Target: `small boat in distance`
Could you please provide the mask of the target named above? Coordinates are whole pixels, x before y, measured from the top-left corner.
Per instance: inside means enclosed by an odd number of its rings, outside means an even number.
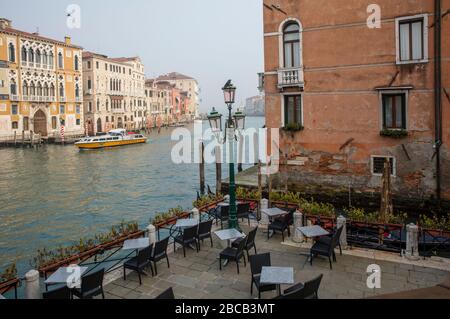
[[[112,130],[107,134],[102,136],[90,137],[83,138],[74,144],[80,149],[98,149],[112,147],[116,147],[120,146],[137,144],[146,143],[147,138],[141,134],[131,133],[127,133],[127,131],[123,129],[115,129],[117,130]]]

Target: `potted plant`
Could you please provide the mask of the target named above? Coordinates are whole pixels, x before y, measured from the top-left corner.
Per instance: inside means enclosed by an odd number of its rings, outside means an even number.
[[[17,277],[17,271],[16,264],[12,264],[12,265],[5,269],[3,273],[0,274],[0,293],[5,293],[10,290],[17,287],[18,286],[20,281]]]
[[[404,129],[384,129],[380,131],[380,136],[395,138],[403,138],[408,136],[408,131]]]

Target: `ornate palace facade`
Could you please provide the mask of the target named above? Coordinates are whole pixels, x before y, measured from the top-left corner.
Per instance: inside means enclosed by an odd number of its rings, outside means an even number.
[[[81,66],[82,48],[71,44],[71,39],[67,36],[63,42],[40,36],[38,33],[30,33],[13,29],[10,21],[6,19],[0,19],[0,136],[18,135],[31,131],[44,137],[59,136],[61,125],[65,125],[65,135],[78,135],[84,133],[83,120],[83,110],[82,96],[83,84]]]
[[[89,135],[94,135],[98,133],[103,133],[116,128],[124,128],[130,130],[144,127],[145,109],[146,98],[144,93],[145,87],[145,83],[144,66],[138,57],[128,58],[110,58],[105,55],[98,54],[90,52],[83,52],[83,59],[84,89],[84,104],[85,124]]]

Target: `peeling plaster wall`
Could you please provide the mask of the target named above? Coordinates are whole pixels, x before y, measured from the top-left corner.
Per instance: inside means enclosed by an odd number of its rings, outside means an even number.
[[[365,23],[368,16],[366,9],[373,1],[353,0],[317,1],[301,0],[263,0],[266,6],[276,5],[287,14],[264,6],[266,122],[268,128],[278,128],[282,126],[282,94],[303,94],[303,106],[304,130],[296,133],[280,131],[280,150],[288,159],[307,158],[304,166],[282,166],[289,183],[324,185],[334,185],[338,187],[351,187],[364,192],[377,192],[381,186],[381,178],[371,174],[371,156],[375,155],[396,157],[396,176],[392,179],[394,194],[407,198],[426,199],[435,197],[436,187],[436,164],[433,145],[434,141],[434,36],[433,23],[434,1],[424,1],[382,0],[378,2],[382,10],[382,29],[368,29]],[[279,49],[279,39],[277,35],[280,25],[286,18],[296,18],[303,24],[302,47],[305,84],[303,91],[296,88],[278,89]],[[428,48],[430,62],[421,64],[396,65],[395,18],[428,13],[429,31]],[[379,136],[382,128],[379,87],[395,86],[411,86],[407,98],[407,123],[408,137],[398,139]],[[442,181],[442,198],[450,201],[450,100],[443,93],[443,115],[444,137],[441,151]],[[450,16],[443,19],[442,60],[443,86],[450,94],[450,37],[444,36],[450,33]],[[443,13],[450,9],[450,0],[442,0]]]

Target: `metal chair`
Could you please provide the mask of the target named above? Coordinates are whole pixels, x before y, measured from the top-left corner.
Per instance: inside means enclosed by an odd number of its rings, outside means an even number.
[[[155,298],[155,299],[166,300],[174,300],[175,298],[172,286],[171,288],[168,289]]]
[[[237,215],[238,219],[240,218],[245,219],[243,218],[247,218],[249,227],[250,225],[250,203],[242,203],[244,204],[239,204],[237,208]]]
[[[212,228],[213,220],[209,220],[199,224],[198,230],[196,235],[196,239],[197,239],[199,246],[199,250],[200,248],[200,241],[202,241],[203,243],[204,239],[205,239],[209,238],[211,243],[211,247],[213,247],[212,230]]]
[[[64,287],[59,288],[49,291],[43,293],[43,299],[50,300],[66,300],[71,299],[72,295],[70,289],[66,286],[62,286]]]
[[[183,234],[174,238],[174,243],[173,241],[174,247],[174,252],[176,249],[176,243],[182,245],[184,257],[186,257],[186,246],[187,246],[194,243],[196,247],[197,253],[199,250],[198,243],[196,238],[197,230],[198,226],[192,226],[194,227],[186,228],[183,232]]]
[[[155,275],[157,275],[157,262],[165,258],[166,258],[168,268],[170,268],[169,257],[168,259],[167,250],[169,241],[169,237],[167,237],[167,238],[156,243],[155,243],[153,252],[149,259],[154,265],[155,271]]]
[[[218,220],[220,220],[221,225],[221,229],[223,229],[223,222],[228,220],[229,218],[229,206],[220,206],[219,208],[218,206],[218,211],[216,217],[216,226],[218,222]]]
[[[91,299],[96,296],[101,294],[103,299],[105,299],[103,288],[104,269],[99,270],[99,271],[86,275],[81,278],[81,289],[76,288],[72,290],[72,294],[76,296],[81,299]]]
[[[123,270],[124,280],[126,280],[126,269],[135,270],[138,274],[140,286],[142,284],[141,275],[148,266],[150,266],[152,274],[152,276],[154,276],[154,272],[151,263],[150,259],[152,255],[153,245],[154,244],[150,245],[150,246],[139,251],[137,256],[132,258],[124,263]]]
[[[316,278],[303,284],[298,284],[284,291],[284,292],[280,299],[318,299],[318,292],[323,276],[322,274]]]
[[[255,254],[257,254],[257,248],[256,250],[255,240],[258,228],[259,227],[257,227],[252,230],[249,233],[247,237],[247,241],[245,245],[245,251],[246,249],[248,259],[250,259],[249,250],[252,248],[254,248]],[[238,238],[232,243],[232,247],[237,248],[239,247],[240,242],[244,240],[244,238]]]
[[[337,262],[335,251],[334,251],[338,244],[340,239],[343,228],[344,227],[340,227],[334,234],[329,242],[317,241],[312,247],[310,251],[310,263],[312,266],[313,258],[318,255],[328,257],[329,262],[330,266],[330,269],[332,269],[332,262],[331,257],[333,257],[333,261]]]
[[[292,218],[291,217],[291,213],[288,213],[276,219],[268,225],[268,229],[267,236],[268,240],[270,237],[270,230],[271,230],[275,233],[276,231],[280,231],[282,235],[282,240],[284,243],[284,233],[287,229],[288,235],[290,238],[290,230],[289,226]]]
[[[269,291],[273,291],[277,289],[277,287],[275,284],[263,285],[260,284],[260,278],[262,270],[262,267],[271,267],[271,262],[270,253],[264,253],[266,254],[254,255],[249,257],[249,263],[250,261],[252,279],[251,280],[251,293],[253,296],[253,284],[258,290],[258,298],[261,299],[261,292]]]
[[[240,242],[238,248],[235,248],[229,247],[223,250],[219,255],[219,266],[221,271],[222,269],[222,260],[235,261],[237,266],[237,272],[239,275],[239,262],[242,257],[244,261],[244,266],[246,266],[246,260],[244,252],[246,241],[246,237],[244,240]]]

